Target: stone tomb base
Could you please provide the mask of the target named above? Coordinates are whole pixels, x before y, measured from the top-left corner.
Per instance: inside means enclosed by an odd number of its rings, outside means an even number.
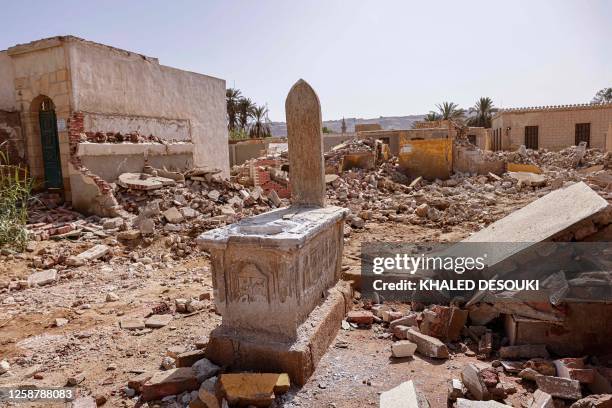
[[[306,321],[299,326],[297,339],[291,343],[276,342],[250,336],[241,335],[236,331],[220,326],[211,333],[206,352],[207,358],[215,363],[232,369],[253,370],[272,372],[287,373],[295,385],[304,385],[313,373],[318,363],[334,339],[341,325],[342,320],[351,306],[352,292],[347,282],[340,282],[328,290],[328,297],[311,312]]]

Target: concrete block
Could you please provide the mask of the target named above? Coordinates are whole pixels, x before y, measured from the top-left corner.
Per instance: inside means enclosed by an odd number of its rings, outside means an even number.
[[[141,398],[145,401],[161,399],[166,396],[179,394],[185,391],[190,391],[197,390],[199,386],[196,375],[193,369],[189,367],[177,368],[165,371],[158,371],[147,381],[141,386]]]
[[[50,269],[34,273],[28,277],[28,282],[30,286],[41,286],[49,284],[57,280],[57,270],[53,269]]]
[[[394,342],[391,346],[392,353],[393,357],[399,358],[408,357],[412,357],[417,348],[417,345],[407,340],[399,340],[401,341]]]
[[[468,363],[464,367],[461,373],[461,378],[463,383],[468,391],[475,399],[480,400],[486,400],[490,398],[490,394],[486,385],[483,379],[480,375],[480,368],[474,364]]]
[[[582,394],[580,384],[578,381],[564,378],[549,376],[538,376],[536,379],[536,383],[539,389],[555,397],[564,399],[577,400],[581,398]]]
[[[387,391],[381,393],[380,398],[380,408],[429,408],[429,403],[423,396],[419,394],[413,382],[414,381],[407,381]]]
[[[406,332],[406,338],[411,341],[417,344],[417,352],[425,356],[435,358],[448,358],[449,354],[447,346],[438,339],[418,332],[410,327]]]
[[[506,408],[510,406],[493,400],[487,401],[475,401],[462,398],[458,398],[455,407],[458,408]]]
[[[237,373],[235,374],[222,374],[219,378],[219,384],[221,392],[231,406],[245,406],[252,405],[258,407],[268,407],[274,400],[276,394],[281,394],[287,391],[289,387],[288,374],[262,373]]]
[[[528,408],[555,408],[555,404],[551,395],[538,389],[533,393],[533,399],[530,404]]]

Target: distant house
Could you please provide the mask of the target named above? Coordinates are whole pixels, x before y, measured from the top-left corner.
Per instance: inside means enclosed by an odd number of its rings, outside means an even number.
[[[492,150],[515,149],[522,145],[532,149],[545,148],[555,150],[578,144],[583,141],[590,147],[597,148],[612,148],[612,104],[585,104],[581,105],[569,105],[536,107],[503,109],[494,115],[490,132]]]
[[[154,58],[70,36],[59,36],[14,46],[0,53],[0,143],[8,141],[13,160],[25,164],[42,187],[63,193],[66,199],[87,212],[96,196],[109,195],[109,185],[123,172],[140,172],[145,164],[177,170],[193,166],[217,168],[229,176],[229,169],[224,80],[162,65]]]

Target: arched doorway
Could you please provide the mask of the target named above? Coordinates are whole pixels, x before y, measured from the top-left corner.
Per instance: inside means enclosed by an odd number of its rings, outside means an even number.
[[[63,186],[60,154],[55,107],[51,99],[45,96],[40,97],[38,109],[38,120],[40,132],[44,173],[45,185],[46,189],[61,189]]]

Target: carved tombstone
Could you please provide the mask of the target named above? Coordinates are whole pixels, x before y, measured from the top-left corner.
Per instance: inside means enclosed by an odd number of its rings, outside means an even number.
[[[294,383],[304,384],[313,372],[317,363],[335,336],[348,304],[345,299],[351,299],[347,285],[339,282],[342,259],[344,220],[348,212],[346,208],[324,205],[325,187],[321,124],[321,111],[317,95],[305,81],[300,80],[292,88],[286,100],[287,119],[289,139],[290,175],[293,200],[292,206],[245,218],[237,223],[203,233],[198,238],[198,244],[210,252],[215,306],[222,316],[222,324],[211,333],[206,353],[208,359],[226,367],[288,373]]]
[[[289,166],[292,204],[296,206],[316,206],[323,207],[325,203],[325,170],[323,156],[322,125],[320,102],[315,92],[308,83],[301,79],[291,88],[285,103],[288,138]]]

